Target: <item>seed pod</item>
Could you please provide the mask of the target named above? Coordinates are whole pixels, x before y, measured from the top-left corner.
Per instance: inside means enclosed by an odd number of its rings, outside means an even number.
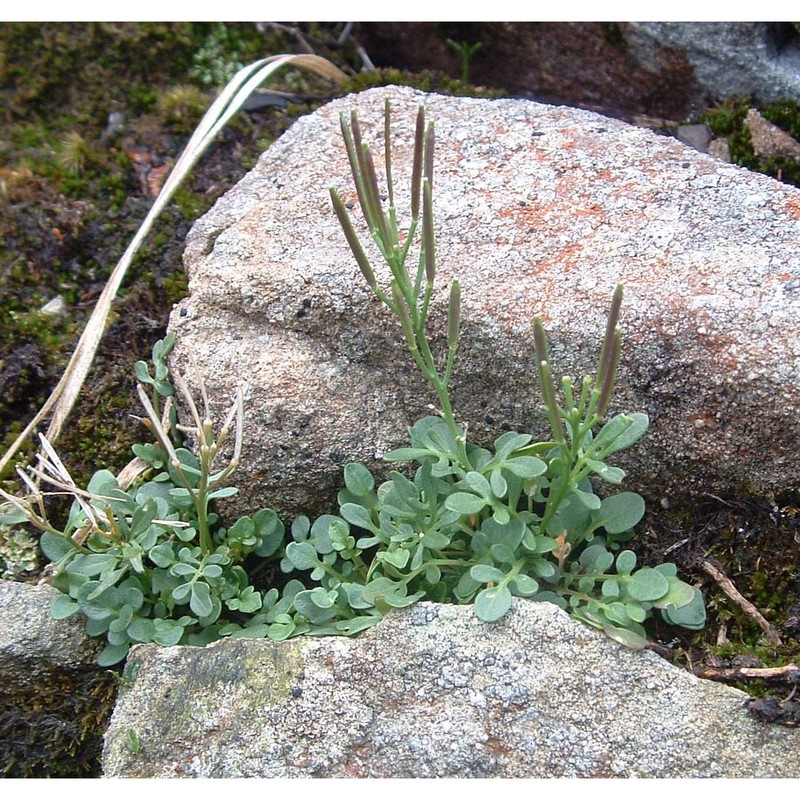
[[[431,121],[427,128],[425,139],[425,147],[424,170],[423,176],[428,179],[432,188],[433,178],[434,141],[434,125]]]
[[[394,201],[393,184],[391,166],[391,147],[390,124],[390,102],[388,97],[385,98],[384,117],[384,142],[386,171],[388,190],[389,202],[390,206],[394,206]]]
[[[614,389],[617,371],[620,357],[622,334],[618,327],[614,334],[614,340],[608,355],[608,366],[604,374],[604,379],[602,384],[600,384],[600,393],[597,408],[597,414],[602,417],[607,409],[612,394]]]
[[[364,252],[357,235],[353,227],[345,206],[335,189],[330,188],[330,193],[335,213],[360,269],[368,284],[374,292],[377,288],[377,281],[368,259]]]
[[[448,345],[452,350],[457,346],[460,330],[460,321],[461,297],[460,284],[458,280],[454,280],[451,286],[448,310]]]
[[[424,107],[420,106],[417,114],[411,188],[411,207],[412,219],[418,219],[420,202],[420,192],[423,160],[425,133],[424,125],[425,121]]]
[[[555,440],[560,444],[565,442],[559,407],[556,400],[555,389],[548,360],[548,349],[546,335],[540,318],[536,317],[533,324],[534,332],[534,345],[537,361],[541,391],[547,414]]]
[[[621,348],[621,335],[618,329],[618,324],[623,294],[623,287],[620,283],[615,290],[609,310],[605,332],[600,354],[596,379],[596,385],[600,391],[600,400],[598,406],[598,414],[603,415],[613,390]]]
[[[363,185],[363,180],[353,136],[345,121],[344,115],[340,113],[340,125],[353,178],[363,215],[370,229],[373,227],[368,204]]]
[[[426,177],[423,181],[423,240],[425,263],[425,268],[427,281],[432,284],[435,278],[435,252],[434,229],[434,222],[432,206],[432,196],[431,185]]]
[[[362,148],[363,157],[361,161],[365,190],[370,210],[373,215],[371,226],[377,229],[385,247],[391,248],[392,244],[385,216],[382,209],[376,171],[371,153],[367,145],[363,143]]]

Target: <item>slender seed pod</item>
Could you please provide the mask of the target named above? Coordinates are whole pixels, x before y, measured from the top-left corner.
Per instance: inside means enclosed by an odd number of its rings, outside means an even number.
[[[448,343],[449,349],[455,349],[458,343],[460,328],[461,293],[459,280],[454,280],[451,285],[448,309],[448,326],[447,331]]]
[[[421,180],[422,172],[425,137],[425,117],[424,108],[420,106],[417,114],[411,188],[411,207],[412,219],[416,220],[419,216]]]
[[[362,145],[364,156],[364,161],[366,168],[365,180],[370,204],[374,209],[377,220],[377,225],[381,238],[387,248],[391,249],[392,245],[392,239],[390,235],[386,217],[382,209],[380,193],[378,185],[377,174],[371,152],[367,145]]]
[[[435,140],[434,133],[434,125],[432,122],[428,124],[425,138],[424,177],[428,179],[429,183],[433,186],[433,174],[434,144]]]
[[[429,284],[433,284],[435,277],[435,249],[434,222],[432,204],[432,194],[431,185],[426,177],[423,181],[423,241],[426,277]]]
[[[334,188],[329,189],[334,210],[347,240],[349,246],[365,279],[372,290],[377,290],[377,282],[372,268],[355,231],[344,204],[341,198]]]
[[[601,387],[605,385],[609,369],[611,365],[612,361],[611,357],[614,346],[615,335],[618,324],[621,305],[623,297],[623,287],[620,283],[616,288],[614,292],[608,314],[606,328],[599,358],[598,369],[596,380],[597,386]]]
[[[373,227],[370,217],[369,209],[363,188],[363,181],[356,148],[351,132],[347,125],[343,114],[340,114],[340,125],[356,190],[363,215],[370,229]]]
[[[394,206],[394,201],[393,184],[391,166],[391,147],[390,124],[390,102],[388,97],[385,98],[384,117],[384,138],[385,160],[389,202],[390,206]]]
[[[548,349],[546,335],[540,317],[535,317],[534,322],[534,345],[537,361],[541,391],[547,414],[555,440],[560,444],[565,442],[559,407],[556,400],[555,389],[548,360]]]
[[[608,355],[608,365],[605,371],[603,384],[600,385],[600,393],[597,408],[597,414],[602,417],[606,412],[615,384],[617,371],[620,358],[621,350],[622,335],[621,331],[618,327],[614,334],[614,340]]]

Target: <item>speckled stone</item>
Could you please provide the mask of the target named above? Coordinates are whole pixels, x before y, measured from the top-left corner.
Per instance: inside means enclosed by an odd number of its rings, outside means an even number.
[[[206,648],[135,646],[126,672],[134,681],[122,690],[105,741],[103,764],[105,777],[368,777],[533,778],[558,777],[800,777],[800,730],[765,724],[749,716],[742,704],[747,696],[739,690],[696,678],[647,651],[633,652],[575,621],[554,605],[515,599],[512,611],[498,623],[481,623],[472,607],[423,603],[392,614],[358,638],[300,638],[284,642],[223,640]],[[130,731],[136,734],[139,750],[132,752]]]
[[[22,583],[0,580],[0,678],[3,690],[7,692],[36,688],[41,678],[54,672],[97,668],[95,660],[101,648],[97,640],[87,636],[84,631],[85,618],[77,616],[64,620],[56,620],[51,617],[50,608],[54,599],[61,593],[49,585],[34,586]]]
[[[327,512],[341,483],[341,467],[352,460],[386,473],[381,454],[406,442],[406,430],[435,400],[401,344],[399,326],[371,294],[351,256],[330,205],[328,186],[336,186],[348,202],[356,202],[339,130],[339,113],[359,109],[365,139],[381,154],[384,97],[392,100],[394,164],[398,214],[406,219],[415,112],[423,102],[437,131],[434,199],[439,270],[430,316],[434,347],[442,353],[449,281],[458,276],[462,286],[462,338],[453,385],[454,407],[476,441],[487,445],[508,428],[547,437],[532,355],[532,317],[540,314],[551,336],[551,363],[556,374],[583,375],[594,371],[608,303],[617,282],[627,287],[621,320],[625,337],[614,411],[646,412],[652,429],[634,450],[614,458],[629,473],[625,484],[652,499],[686,503],[701,492],[782,491],[800,485],[800,191],[700,153],[672,139],[585,111],[524,101],[443,97],[390,86],[342,98],[301,119],[263,155],[256,167],[192,228],[185,251],[190,293],[170,318],[178,339],[174,363],[185,370],[191,358],[207,379],[213,406],[220,409],[228,404],[238,382],[248,381],[245,443],[238,480],[243,492],[232,502],[243,512],[268,504],[287,514]]]

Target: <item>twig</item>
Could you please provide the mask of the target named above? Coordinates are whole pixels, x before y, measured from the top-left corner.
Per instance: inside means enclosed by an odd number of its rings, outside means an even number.
[[[734,667],[727,668],[719,667],[697,667],[693,671],[697,677],[728,682],[751,679],[756,680],[764,680],[786,678],[792,681],[800,681],[800,668],[795,663],[783,666],[770,668]]]
[[[355,26],[355,22],[347,22],[344,28],[338,38],[336,43],[340,46],[344,44],[347,39]]]
[[[363,46],[353,38],[352,40],[354,48],[361,59],[363,63],[362,71],[373,71],[376,69],[374,64],[371,60]]]
[[[308,43],[299,29],[295,26],[290,26],[275,22],[267,22],[266,26],[275,30],[290,34],[296,39],[301,50],[308,54],[314,55],[316,53]]]
[[[699,558],[698,562],[700,567],[715,580],[725,594],[740,607],[745,614],[755,621],[764,632],[767,639],[775,645],[781,645],[781,640],[777,631],[763,616],[753,604],[743,597],[723,571],[706,559]]]

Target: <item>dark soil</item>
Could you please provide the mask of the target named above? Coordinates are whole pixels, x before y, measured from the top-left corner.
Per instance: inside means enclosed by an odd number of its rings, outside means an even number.
[[[202,160],[152,232],[129,274],[80,400],[58,449],[79,483],[103,466],[118,472],[130,458],[130,448],[140,437],[132,367],[164,335],[169,310],[187,289],[180,255],[190,224],[248,171],[260,154],[293,120],[337,95],[371,86],[399,82],[446,93],[509,94],[593,108],[630,120],[644,114],[683,123],[688,107],[707,114],[721,135],[729,136],[736,159],[752,168],[776,169],[754,163],[741,128],[742,104],[702,105],[695,91],[681,98],[677,90],[686,67],[677,58],[663,63],[672,85],[645,75],[631,81],[632,68],[615,25],[594,23],[540,24],[532,57],[523,70],[512,59],[514,44],[531,32],[523,25],[491,24],[360,24],[347,31],[344,23],[303,23],[296,27],[175,23],[11,24],[0,26],[0,89],[3,131],[0,152],[0,446],[10,444],[54,387],[105,281],[146,214],[166,170],[174,162],[233,61],[244,64],[269,54],[310,50],[331,60],[353,78],[338,90],[323,82],[293,73],[278,87],[292,93],[297,103],[240,114]],[[651,510],[634,544],[642,562],[676,561],[683,577],[702,587],[710,613],[707,629],[694,636],[664,627],[653,629],[663,655],[689,667],[781,666],[800,658],[800,499],[788,494],[782,497],[707,497],[689,509]],[[700,559],[712,560],[779,631],[783,645],[766,644],[761,631],[698,565]],[[740,687],[772,698],[763,708],[787,698],[794,683],[745,681]],[[772,119],[789,130],[800,123],[796,104],[783,104]],[[45,316],[38,309],[58,295],[66,302],[64,316]],[[777,165],[789,180],[799,173],[796,165]],[[465,61],[466,45],[478,42],[483,46]],[[482,90],[457,80],[458,75],[482,83]],[[381,69],[364,73],[365,57]]]

